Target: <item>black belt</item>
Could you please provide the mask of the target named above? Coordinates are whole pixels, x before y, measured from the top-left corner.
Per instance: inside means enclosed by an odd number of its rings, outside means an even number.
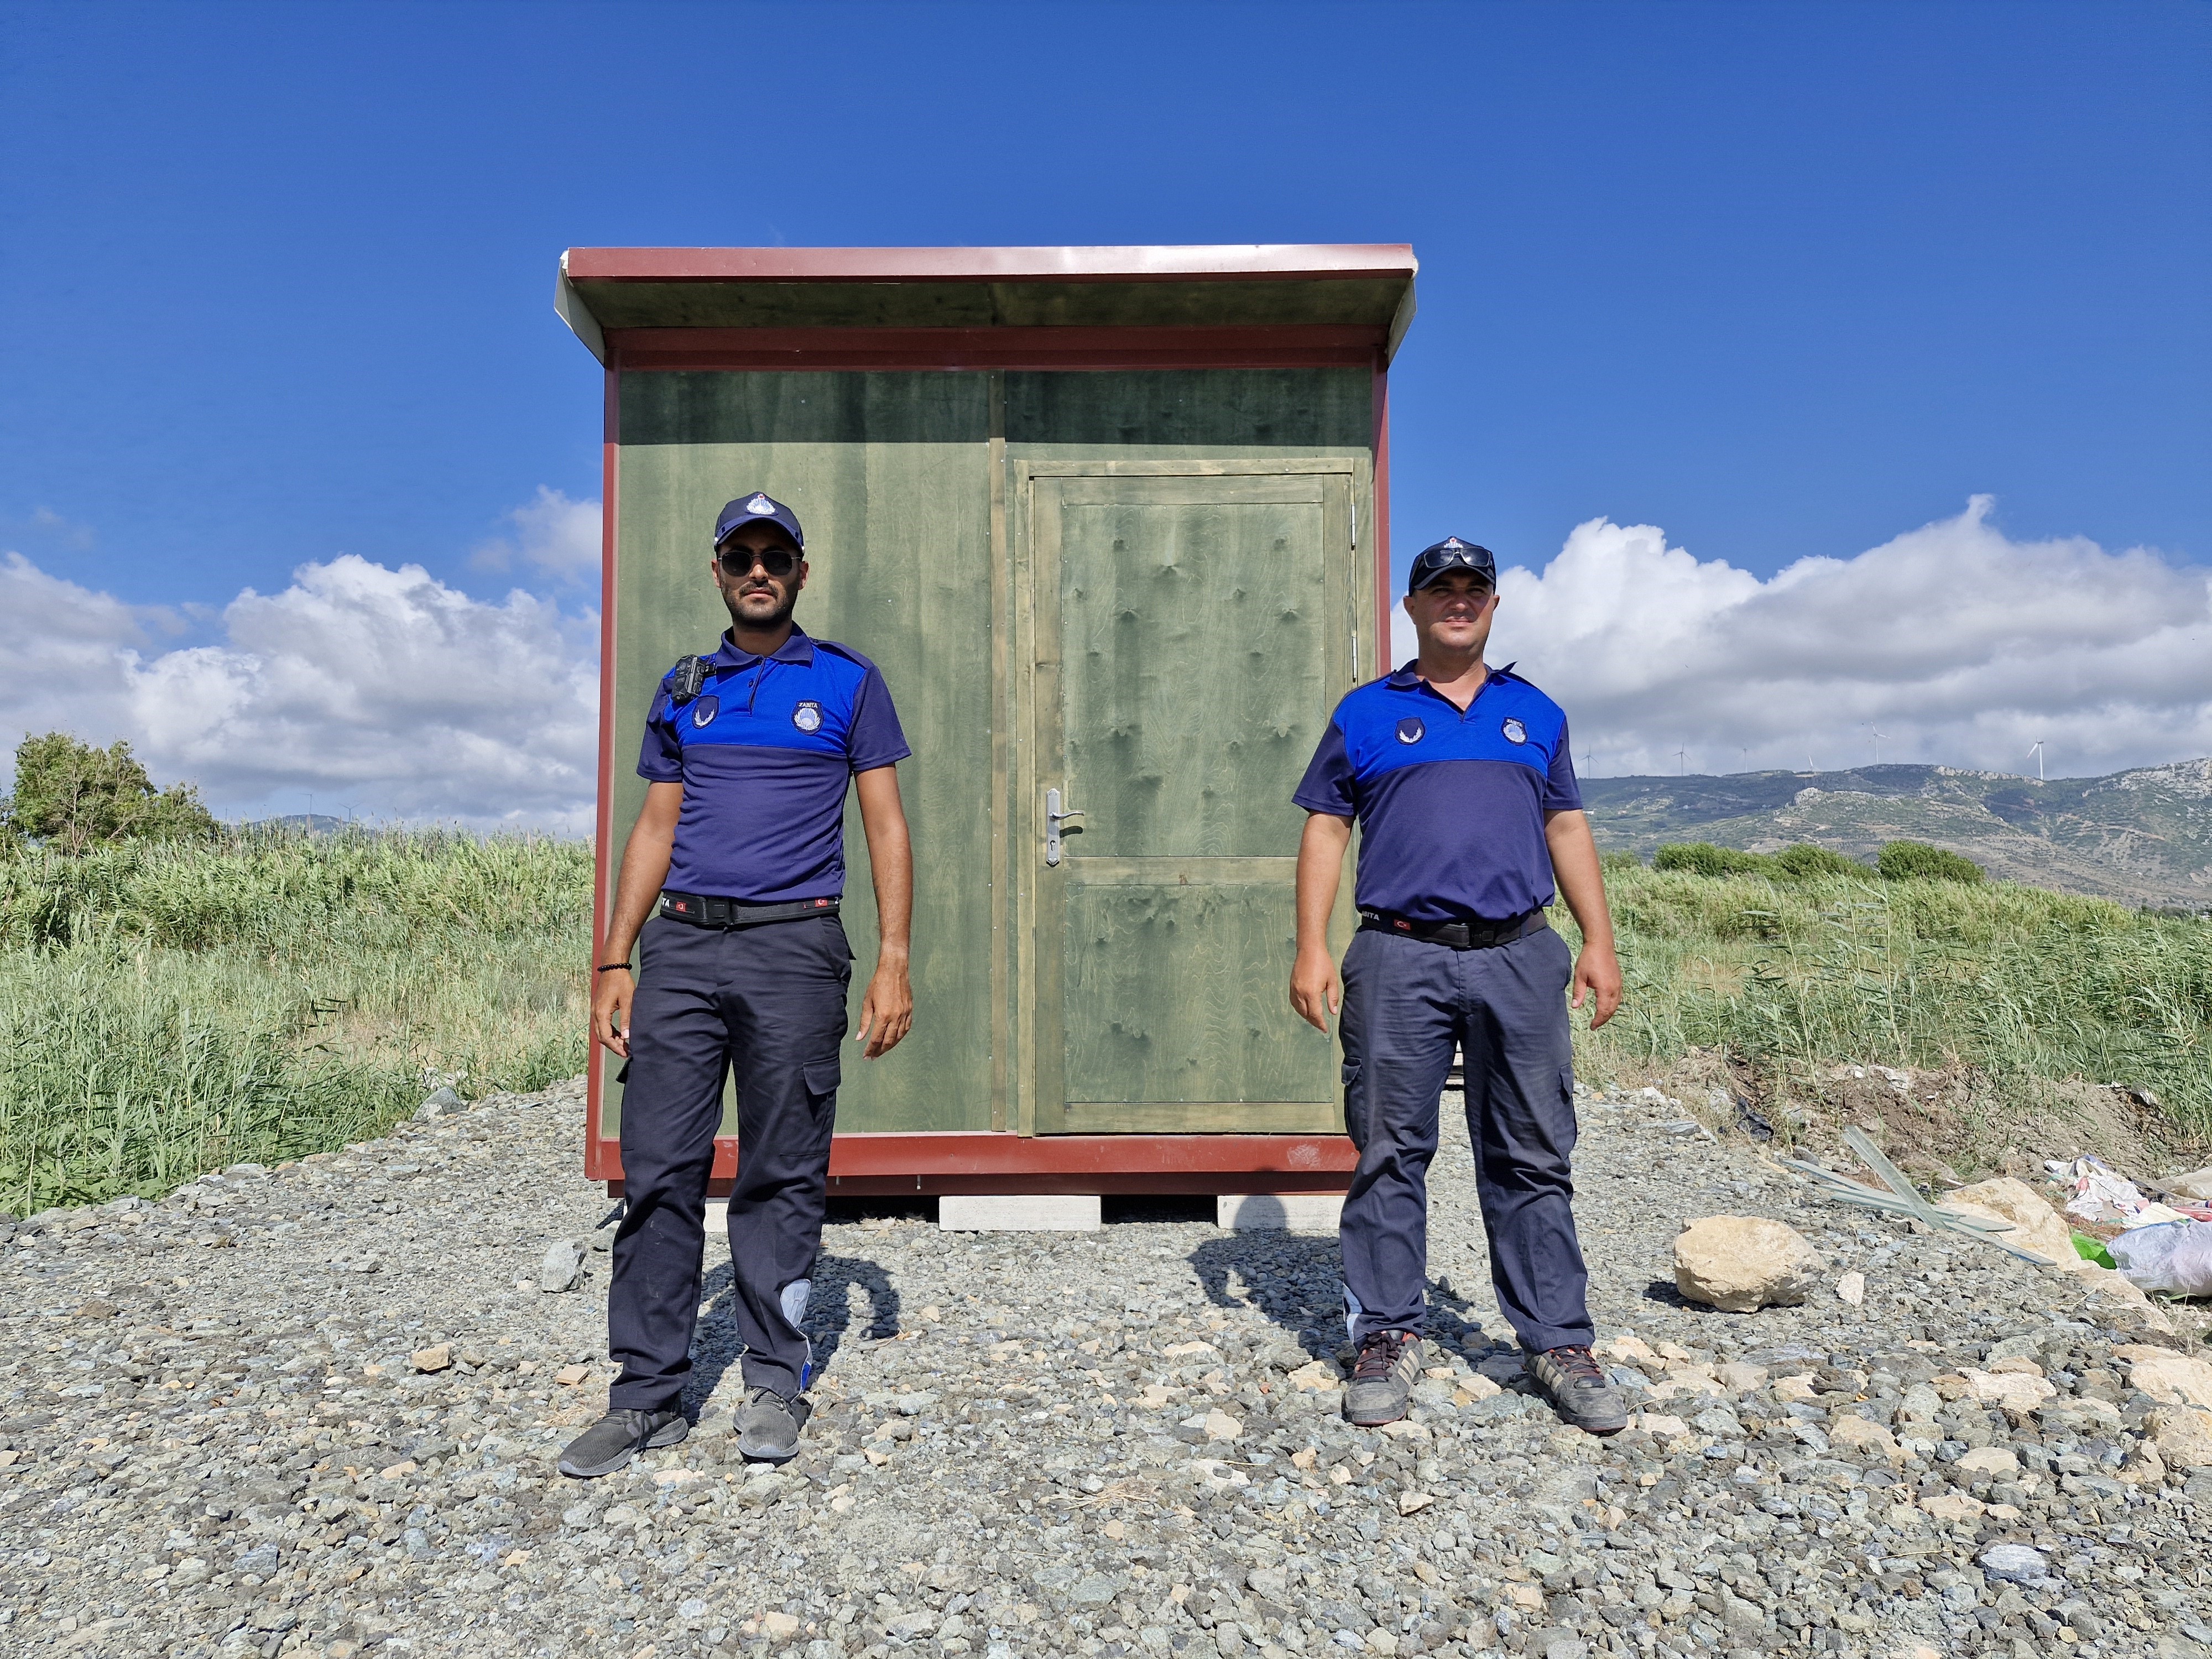
[[[1487,949],[1508,944],[1548,927],[1545,910],[1537,908],[1501,921],[1478,921],[1472,922],[1422,922],[1388,912],[1362,911],[1361,928],[1443,945],[1456,951]]]
[[[659,897],[659,915],[665,918],[708,928],[733,929],[839,913],[840,899],[824,897],[772,903],[757,903],[721,896],[686,894],[664,890]]]

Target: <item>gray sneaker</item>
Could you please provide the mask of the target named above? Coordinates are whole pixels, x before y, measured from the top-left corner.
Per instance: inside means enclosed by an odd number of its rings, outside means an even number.
[[[1383,1330],[1371,1333],[1360,1342],[1351,1381],[1344,1391],[1343,1413],[1349,1421],[1360,1426],[1376,1426],[1402,1419],[1409,1409],[1413,1386],[1419,1372],[1422,1340],[1412,1332]]]
[[[1624,1393],[1607,1378],[1587,1346],[1558,1347],[1528,1358],[1523,1364],[1568,1423],[1595,1436],[1608,1436],[1626,1428],[1630,1414]]]
[[[611,1410],[566,1447],[558,1462],[559,1473],[577,1479],[598,1478],[615,1472],[628,1465],[640,1450],[677,1443],[687,1437],[690,1425],[679,1408],[661,1411]]]
[[[752,1389],[736,1418],[740,1455],[748,1461],[782,1463],[795,1456],[800,1429],[811,1407],[803,1396],[783,1397],[765,1386]]]

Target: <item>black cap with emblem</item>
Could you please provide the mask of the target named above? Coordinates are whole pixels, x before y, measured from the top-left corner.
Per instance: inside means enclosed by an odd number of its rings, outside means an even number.
[[[1448,571],[1462,568],[1480,576],[1494,586],[1496,582],[1495,556],[1490,550],[1454,536],[1424,549],[1414,559],[1409,570],[1407,591],[1410,594],[1431,584]]]

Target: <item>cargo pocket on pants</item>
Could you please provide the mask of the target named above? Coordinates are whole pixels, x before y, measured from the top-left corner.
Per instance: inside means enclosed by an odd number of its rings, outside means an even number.
[[[817,1104],[826,1097],[834,1097],[840,1085],[842,1062],[840,1058],[833,1058],[805,1065],[802,1068],[802,1079],[811,1103]]]

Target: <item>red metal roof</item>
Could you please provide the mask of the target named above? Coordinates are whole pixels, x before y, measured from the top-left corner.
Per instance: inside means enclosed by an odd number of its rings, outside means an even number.
[[[569,248],[562,266],[572,282],[1073,282],[1086,283],[1373,277],[1412,279],[1419,267],[1410,245],[1222,245],[1181,246],[953,247],[927,248]]]

